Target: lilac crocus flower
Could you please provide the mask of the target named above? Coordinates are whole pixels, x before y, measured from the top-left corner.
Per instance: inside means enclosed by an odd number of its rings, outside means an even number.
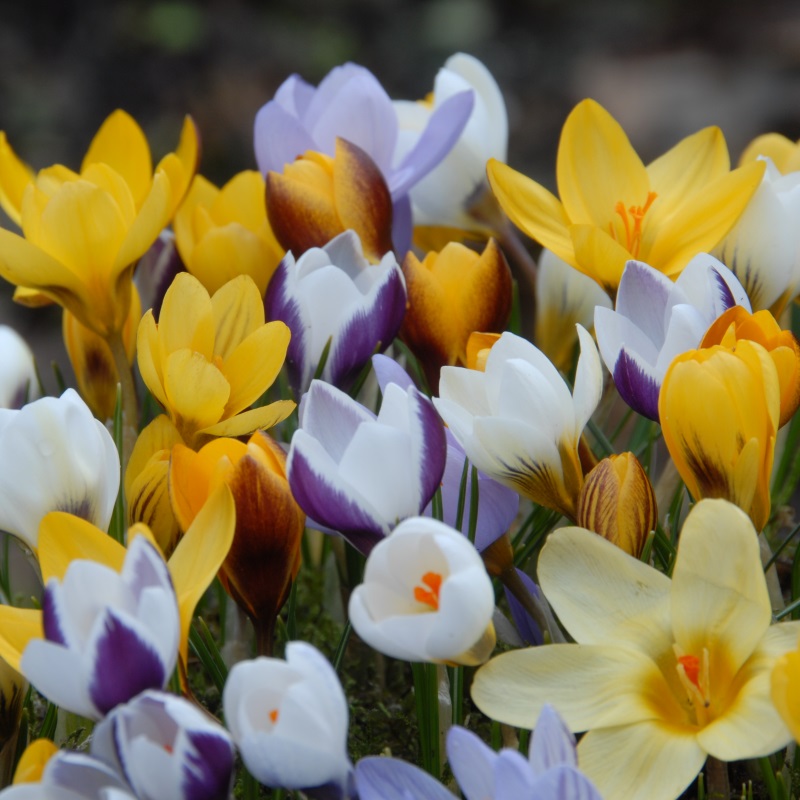
[[[286,466],[290,488],[299,505],[314,522],[340,533],[365,555],[403,519],[419,514],[427,505],[440,483],[445,465],[446,447],[443,425],[431,402],[412,386],[405,391],[395,384],[388,387],[378,416],[341,391],[322,381],[314,380],[300,407],[300,427],[293,436]]]
[[[92,738],[91,753],[126,778],[140,800],[159,800],[165,796],[179,800],[227,800],[230,794],[235,756],[233,741],[229,733],[195,705],[181,697],[159,691],[146,691],[125,704],[119,705],[96,727]]]
[[[294,391],[298,396],[307,389],[317,369],[323,352],[329,340],[331,344],[321,378],[345,389],[379,346],[382,350],[390,345],[402,324],[407,296],[403,274],[392,253],[386,254],[378,265],[372,265],[365,259],[359,237],[352,231],[345,231],[323,248],[311,248],[296,261],[290,251],[281,261],[269,285],[265,300],[266,314],[269,321],[281,320],[290,328],[291,338],[287,354],[287,366]]]
[[[97,720],[117,706],[147,689],[164,687],[176,664],[180,631],[180,621],[176,597],[167,565],[155,548],[144,536],[137,536],[130,544],[120,574],[101,563],[80,559],[70,562],[62,581],[52,577],[45,588],[42,606],[42,620],[45,639],[33,638],[23,652],[20,665],[22,674],[48,699],[70,711]]]
[[[450,730],[446,745],[450,766],[466,800],[516,800],[523,797],[534,797],[538,800],[601,800],[601,796],[588,778],[578,769],[575,740],[553,707],[544,705],[532,736],[527,760],[518,751],[506,748],[496,753],[473,733],[457,726]]]
[[[709,326],[732,305],[740,305],[751,311],[751,306],[746,293],[734,274],[718,260],[707,254],[700,254],[691,260],[675,283],[658,271],[642,262],[631,261],[627,263],[620,282],[614,311],[598,306],[595,311],[595,330],[601,355],[613,378],[619,394],[632,409],[658,422],[658,397],[662,381],[670,364],[675,357],[698,346]]]

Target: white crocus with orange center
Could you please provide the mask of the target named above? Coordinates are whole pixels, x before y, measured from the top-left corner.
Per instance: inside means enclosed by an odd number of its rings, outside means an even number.
[[[476,549],[464,536],[443,523],[426,518],[417,517],[405,520],[385,539],[375,546],[368,558],[362,583],[352,593],[349,606],[349,616],[355,632],[375,649],[389,656],[406,660],[454,663],[473,665],[486,661],[495,645],[495,634],[491,621],[494,608],[494,595],[490,578]]]
[[[773,754],[788,743],[792,736],[770,700],[770,675],[777,660],[796,646],[800,623],[792,622],[771,626],[772,615],[754,527],[742,510],[724,500],[701,500],[689,514],[682,531],[672,580],[582,528],[565,528],[552,535],[542,551],[538,566],[540,586],[575,643],[544,646],[503,654],[478,671],[471,693],[479,708],[493,718],[518,727],[531,727],[545,702],[555,705],[572,731],[589,731],[577,747],[580,766],[604,797],[667,800],[677,797],[698,773],[709,755],[725,762]]]

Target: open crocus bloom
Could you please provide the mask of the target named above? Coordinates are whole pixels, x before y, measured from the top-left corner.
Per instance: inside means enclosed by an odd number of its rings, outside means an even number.
[[[335,670],[318,650],[305,642],[296,641],[286,644],[286,660],[264,657],[238,663],[231,669],[223,694],[225,720],[247,768],[259,781],[267,786],[306,790],[319,789],[321,796],[336,798],[349,797],[352,767],[347,754],[347,741],[349,717],[347,701]]]
[[[602,392],[602,368],[595,344],[587,331],[578,325],[581,348],[573,394],[551,362],[534,345],[511,333],[504,333],[488,353],[484,371],[445,366],[441,371],[440,398],[434,398],[434,404],[472,462],[489,476],[539,503],[574,518],[576,501],[584,478],[577,450],[581,433],[598,403]]]
[[[110,521],[120,482],[119,456],[111,436],[73,389],[67,389],[60,398],[44,397],[18,410],[0,409],[0,528],[16,536],[36,552],[41,519],[50,511],[64,511],[82,518],[106,530]]]
[[[583,100],[569,115],[562,130],[557,157],[557,181],[560,199],[535,182],[498,161],[491,160],[486,168],[492,188],[501,206],[516,225],[573,266],[598,281],[613,297],[627,260],[639,258],[670,277],[678,275],[695,253],[709,251],[727,234],[758,187],[764,168],[762,163],[752,163],[731,172],[727,147],[719,128],[707,128],[681,141],[665,154],[645,167],[618,123],[594,100]]]
[[[463,535],[443,523],[426,518],[416,517],[404,521],[385,539],[374,547],[367,560],[363,582],[352,591],[349,606],[349,616],[355,632],[373,648],[389,656],[408,660],[475,665],[486,660],[494,647],[495,635],[491,620],[494,609],[494,594],[490,578],[476,549]]]
[[[764,756],[782,748],[792,737],[770,699],[770,675],[777,658],[796,647],[800,622],[771,625],[771,609],[754,528],[745,513],[724,500],[702,500],[692,509],[682,529],[672,580],[583,528],[564,528],[552,534],[542,551],[537,569],[541,585],[558,617],[577,643],[550,645],[511,652],[497,657],[479,670],[472,687],[473,700],[490,717],[521,728],[531,726],[546,701],[555,704],[571,731],[589,731],[577,746],[580,766],[605,798],[667,800],[677,797],[701,768],[708,754],[725,761]]]
[[[661,384],[668,367],[675,357],[698,346],[709,326],[729,308],[737,304],[750,311],[748,297],[738,280],[721,262],[706,253],[694,257],[674,283],[657,270],[640,261],[628,261],[619,285],[614,311],[600,306],[594,311],[595,327],[600,352],[621,396],[634,410],[651,419],[658,421],[658,400]]]

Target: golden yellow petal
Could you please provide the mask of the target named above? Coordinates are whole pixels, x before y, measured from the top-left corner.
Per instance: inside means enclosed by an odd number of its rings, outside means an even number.
[[[36,638],[44,638],[44,633],[42,621],[42,612],[37,609],[23,609],[4,605],[0,605],[0,657],[19,673],[22,654],[30,640]]]
[[[212,303],[207,291],[199,281],[188,273],[179,273],[175,278],[165,294],[159,317],[158,334],[164,357],[184,347],[202,356],[207,360],[211,360],[214,353],[214,315]]]
[[[161,552],[168,555],[173,551],[181,531],[170,501],[169,480],[170,450],[164,449],[155,453],[131,481],[130,488],[126,493],[128,500],[128,517],[130,525],[142,524],[148,529]]]
[[[124,481],[126,498],[131,501],[131,488],[134,481],[143,470],[154,454],[164,450],[171,451],[175,444],[184,444],[179,433],[168,416],[160,414],[142,430],[137,439],[131,454],[126,471]]]
[[[145,384],[160,405],[165,408],[167,407],[167,397],[164,385],[164,379],[162,357],[162,350],[157,328],[151,308],[142,318],[137,331],[137,358],[139,369]]]
[[[13,784],[40,783],[44,768],[49,760],[59,749],[51,739],[41,738],[33,741],[28,745],[20,758],[14,773]]]
[[[626,249],[601,228],[585,225],[574,225],[570,228],[574,249],[573,266],[596,281],[610,296],[614,298],[626,263],[633,257]]]
[[[756,161],[759,156],[766,156],[770,158],[781,173],[786,174],[797,169],[796,163],[799,149],[797,144],[781,134],[769,133],[757,137],[746,147],[740,158],[739,164],[742,165]]]
[[[265,315],[262,296],[253,280],[248,275],[239,275],[215,292],[211,300],[215,334],[213,354],[225,362],[245,339],[264,325]]]
[[[89,182],[107,192],[113,199],[119,210],[126,227],[130,227],[136,217],[137,209],[130,188],[123,177],[112,168],[105,164],[92,164],[81,174],[81,179]]]
[[[166,361],[164,373],[164,386],[167,398],[167,406],[184,440],[190,442],[196,432],[213,424],[220,420],[230,393],[230,387],[225,377],[216,366],[211,363],[201,354],[186,348],[170,354]]]
[[[171,219],[186,194],[197,168],[199,157],[199,135],[193,119],[187,115],[184,120],[178,147],[174,153],[170,153],[161,160],[156,168],[156,172],[164,171],[169,178],[171,193],[167,215],[167,220]]]
[[[235,437],[252,434],[255,430],[267,430],[287,418],[297,405],[291,400],[279,400],[264,406],[244,412],[199,431],[202,436],[211,436],[218,437],[222,436]]]
[[[263,177],[258,171],[249,170],[237,174],[222,187],[215,199],[212,209],[212,216],[219,225],[231,222],[238,222],[252,232],[257,233],[267,221],[266,206],[266,184]]]
[[[22,198],[26,187],[33,179],[33,172],[25,163],[21,161],[8,143],[5,132],[0,131],[0,206],[17,225],[21,225]]]
[[[34,308],[39,308],[54,304],[56,301],[51,297],[37,290],[25,287],[17,286],[14,292],[13,298],[14,302],[27,307]]]

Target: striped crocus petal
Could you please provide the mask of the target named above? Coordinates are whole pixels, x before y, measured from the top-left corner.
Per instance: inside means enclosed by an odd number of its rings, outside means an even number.
[[[412,462],[415,468],[418,488],[419,506],[414,513],[420,513],[429,502],[440,485],[444,471],[447,455],[447,446],[444,425],[431,401],[416,389],[412,388],[407,391],[406,395],[409,405],[409,421],[412,455]],[[384,403],[388,397],[388,393],[384,397]]]
[[[657,376],[652,366],[634,351],[624,348],[620,351],[612,372],[615,385],[622,399],[633,409],[644,416],[652,420],[658,421],[658,400],[662,376]]]

